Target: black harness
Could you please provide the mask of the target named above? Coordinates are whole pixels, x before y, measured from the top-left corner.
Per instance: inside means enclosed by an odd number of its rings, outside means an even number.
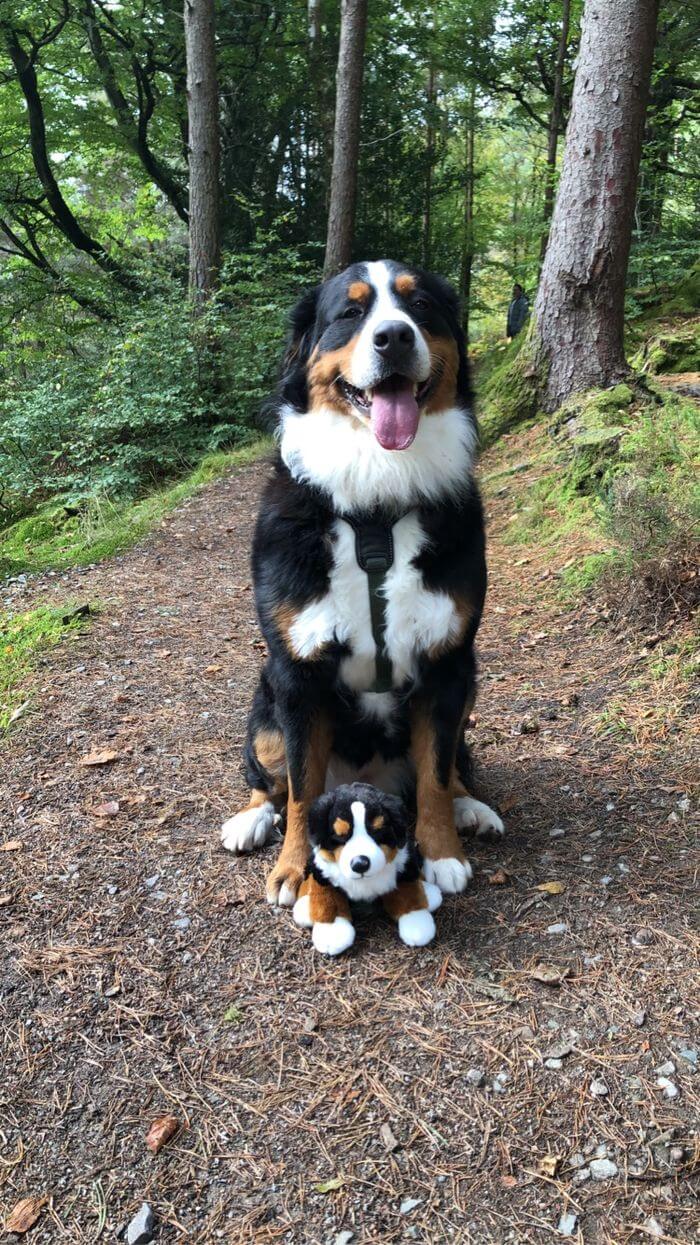
[[[355,554],[358,565],[367,577],[372,633],[376,648],[375,667],[375,679],[370,691],[375,692],[391,691],[393,686],[391,661],[386,648],[386,597],[383,590],[387,574],[394,562],[393,523],[380,520],[360,521],[348,516],[343,516],[355,532]]]

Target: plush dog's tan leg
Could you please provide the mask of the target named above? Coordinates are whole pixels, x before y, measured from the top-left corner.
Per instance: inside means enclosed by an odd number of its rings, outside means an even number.
[[[352,924],[349,903],[344,893],[331,886],[322,885],[310,876],[302,885],[300,896],[294,907],[294,920],[301,925],[312,926],[312,941],[317,951],[327,955],[337,955],[348,949],[353,943],[355,938],[355,930]]]
[[[400,883],[396,890],[383,897],[383,905],[388,914],[397,922],[399,935],[402,941],[408,946],[423,946],[430,942],[435,935],[435,923],[429,909],[428,897],[422,881]]]

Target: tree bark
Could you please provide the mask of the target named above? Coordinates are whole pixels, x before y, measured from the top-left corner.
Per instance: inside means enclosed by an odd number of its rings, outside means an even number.
[[[562,0],[562,21],[553,82],[553,94],[549,120],[547,154],[545,176],[545,193],[543,211],[543,230],[540,249],[540,264],[543,263],[546,251],[550,224],[554,202],[558,140],[562,125],[563,81],[570,22],[570,0]]]
[[[355,219],[364,51],[367,19],[367,0],[341,0],[341,27],[336,82],[336,97],[333,158],[324,274],[326,278],[340,271],[350,263]]]
[[[220,155],[214,0],[184,0],[184,19],[187,68],[188,140],[190,186],[189,191],[189,218],[190,252],[189,282],[191,294],[200,305],[216,286],[220,264],[220,208],[219,177]]]
[[[475,84],[471,85],[465,132],[465,178],[463,212],[463,234],[460,264],[459,292],[461,305],[462,321],[466,343],[469,341],[470,304],[474,253],[474,165],[475,143]]]
[[[607,387],[628,373],[623,344],[623,323],[625,284],[632,233],[643,129],[649,91],[659,0],[586,0],[579,57],[561,177],[533,319],[536,363],[542,386],[541,399],[546,410],[555,410],[571,393],[595,386]]]

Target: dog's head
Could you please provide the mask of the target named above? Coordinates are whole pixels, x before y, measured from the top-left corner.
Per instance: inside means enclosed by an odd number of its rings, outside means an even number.
[[[390,261],[355,264],[305,295],[293,311],[291,339],[285,360],[282,383],[282,399],[297,412],[332,411],[352,420],[360,435],[373,436],[385,450],[400,451],[411,446],[423,417],[468,405],[470,397],[467,360],[456,295],[442,278]]]
[[[358,894],[358,884],[366,881],[368,891],[372,890],[380,876],[388,869],[396,871],[407,859],[411,824],[406,808],[401,800],[366,784],[355,783],[341,786],[321,797],[312,805],[309,816],[309,834],[314,864],[327,880],[342,889],[351,888],[354,895]]]

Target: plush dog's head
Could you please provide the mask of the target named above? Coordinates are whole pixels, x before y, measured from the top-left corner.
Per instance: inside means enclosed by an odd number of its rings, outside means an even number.
[[[470,396],[464,339],[459,322],[457,297],[442,278],[390,261],[355,264],[303,297],[293,313],[291,340],[285,361],[282,388],[283,400],[297,412],[334,412],[353,422],[359,434],[374,437],[384,450],[401,451],[412,445],[423,417],[467,406]]]
[[[406,865],[412,845],[411,824],[406,808],[401,800],[366,784],[355,783],[341,786],[321,797],[313,804],[309,816],[309,833],[314,867],[325,879],[355,898],[371,898],[394,888],[398,872]]]

